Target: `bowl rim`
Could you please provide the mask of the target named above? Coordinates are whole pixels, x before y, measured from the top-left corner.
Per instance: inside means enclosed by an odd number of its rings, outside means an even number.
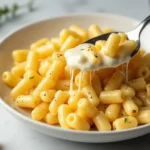
[[[25,115],[17,111],[10,106],[5,101],[5,100],[0,97],[0,104],[7,110],[13,114],[20,119],[24,119],[22,120],[25,121],[36,126],[42,127],[53,130],[66,133],[80,134],[93,135],[110,135],[128,133],[132,131],[142,130],[142,129],[150,127],[150,124],[147,124],[143,125],[133,128],[122,130],[104,131],[98,132],[100,131],[86,131],[80,130],[82,131],[77,130],[67,129],[51,125],[41,122],[33,120]],[[25,24],[18,28],[18,27],[11,31],[3,37],[0,41],[0,45],[4,42],[9,38],[18,32],[31,26],[33,26],[40,23],[52,20],[56,20],[64,18],[73,17],[94,16],[102,16],[115,17],[119,17],[123,19],[127,19],[131,20],[136,23],[139,23],[139,20],[137,20],[131,17],[116,14],[104,13],[76,13],[72,14],[67,14],[59,16],[49,17],[28,23]]]

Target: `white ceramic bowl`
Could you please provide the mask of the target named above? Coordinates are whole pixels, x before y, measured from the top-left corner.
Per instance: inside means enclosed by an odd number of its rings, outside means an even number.
[[[6,70],[10,69],[12,65],[12,61],[11,54],[12,50],[22,48],[28,48],[31,43],[41,38],[46,37],[54,37],[58,35],[60,30],[64,28],[68,28],[70,25],[75,24],[80,25],[84,27],[88,27],[90,25],[94,23],[100,25],[100,27],[104,27],[109,26],[116,30],[121,31],[128,31],[132,29],[137,25],[137,21],[133,19],[121,16],[116,15],[104,14],[88,14],[84,15],[71,15],[53,18],[42,21],[37,22],[24,27],[10,34],[0,42],[0,74]],[[86,142],[96,143],[101,142],[108,142],[119,141],[123,140],[137,137],[146,134],[150,132],[150,125],[145,125],[132,129],[121,131],[100,132],[92,131],[78,131],[62,129],[62,128],[49,125],[39,122],[31,120],[29,112],[20,108],[17,108],[12,100],[9,95],[11,89],[4,84],[0,78],[0,103],[15,117],[23,123],[30,127],[48,135],[59,138],[73,141]]]

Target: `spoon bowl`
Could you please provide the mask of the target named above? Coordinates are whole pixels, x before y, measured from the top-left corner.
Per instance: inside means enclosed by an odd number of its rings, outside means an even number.
[[[150,21],[150,15],[144,19],[135,29],[129,32],[125,32],[126,36],[127,34],[127,39],[130,40],[134,40],[136,43],[136,48],[130,55],[130,56],[125,59],[122,59],[122,61],[118,61],[118,63],[116,63],[112,66],[110,67],[116,67],[127,62],[135,56],[138,52],[140,48],[140,37],[143,30]],[[83,43],[95,44],[97,42],[95,41],[102,40],[107,40],[110,35],[110,34],[115,33],[117,34],[121,32],[112,32],[98,36],[86,41],[86,42]],[[106,66],[107,67],[103,66],[103,67],[101,66],[97,67],[99,66],[95,66],[96,69],[109,68]]]

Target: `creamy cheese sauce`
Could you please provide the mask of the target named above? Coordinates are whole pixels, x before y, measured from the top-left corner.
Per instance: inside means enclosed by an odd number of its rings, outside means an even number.
[[[93,44],[85,43],[83,44],[81,44],[74,48],[70,49],[69,50],[65,52],[65,56],[67,63],[68,66],[73,69],[88,70],[86,71],[98,70],[103,68],[107,68],[116,67],[130,59],[130,56],[129,56],[122,58],[115,58],[108,56],[104,54],[104,50],[103,49],[98,52],[98,53],[100,56],[101,61],[102,59],[101,63],[97,64],[92,64],[87,57],[83,52],[83,51],[88,49],[90,45],[91,46],[95,46]]]

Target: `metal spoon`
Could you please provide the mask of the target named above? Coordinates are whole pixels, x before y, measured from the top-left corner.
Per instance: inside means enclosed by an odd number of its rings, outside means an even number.
[[[137,45],[135,51],[134,51],[129,55],[131,56],[121,62],[117,62],[120,63],[115,66],[118,66],[124,63],[129,61],[131,59],[136,55],[140,48],[140,39],[141,33],[146,26],[150,21],[150,15],[142,21],[135,29],[129,32],[124,33],[127,35],[127,36],[129,40],[133,40],[136,41]],[[97,42],[95,41],[102,40],[107,40],[107,39],[111,33],[120,33],[118,32],[113,32],[105,34],[104,34],[91,39],[83,43],[87,43],[94,44]]]
[[[128,40],[132,40],[136,41],[137,45],[135,49],[129,56],[122,58],[115,58],[107,56],[103,54],[103,50],[101,53],[100,51],[103,60],[101,61],[104,63],[97,64],[93,64],[88,61],[86,61],[85,62],[86,58],[83,63],[82,58],[86,57],[82,54],[81,48],[83,47],[84,50],[84,44],[87,44],[86,46],[90,46],[88,44],[94,44],[99,40],[107,40],[107,39],[111,33],[121,33],[119,32],[113,32],[101,35],[91,39],[72,49],[68,51],[66,51],[65,55],[67,62],[68,66],[72,68],[84,70],[97,70],[105,68],[117,67],[118,66],[125,63],[128,63],[130,59],[131,59],[136,55],[140,48],[141,43],[140,41],[141,33],[146,26],[150,21],[150,16],[149,16],[141,22],[134,30],[125,33],[127,36]]]

